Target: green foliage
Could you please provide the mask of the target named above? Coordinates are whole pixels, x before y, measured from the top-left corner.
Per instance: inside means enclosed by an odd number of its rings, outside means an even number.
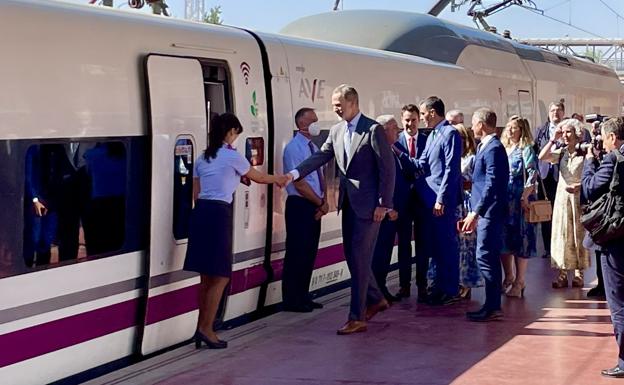
[[[603,52],[600,50],[593,51],[588,49],[584,54],[585,57],[590,58],[596,63],[598,63],[602,60]]]
[[[209,12],[204,14],[203,21],[206,23],[215,24],[219,25],[223,24],[223,19],[221,19],[222,10],[220,5],[210,8]]]

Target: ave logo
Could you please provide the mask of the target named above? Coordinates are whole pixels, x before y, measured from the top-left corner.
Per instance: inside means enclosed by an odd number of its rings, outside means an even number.
[[[311,80],[307,78],[302,78],[300,83],[299,98],[304,97],[312,100],[313,103],[316,100],[324,99],[323,93],[325,80],[315,79]]]

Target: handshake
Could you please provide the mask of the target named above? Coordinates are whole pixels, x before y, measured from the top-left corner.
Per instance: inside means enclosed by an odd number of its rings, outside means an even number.
[[[289,173],[281,175],[273,175],[273,179],[272,183],[276,184],[278,187],[283,188],[293,181],[293,175]]]

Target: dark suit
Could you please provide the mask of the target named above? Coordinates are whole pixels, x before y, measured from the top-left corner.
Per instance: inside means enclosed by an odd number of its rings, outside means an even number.
[[[399,213],[399,218],[397,223],[398,239],[398,251],[399,279],[401,287],[409,287],[411,282],[412,258],[411,240],[413,235],[415,241],[416,255],[416,283],[420,293],[425,293],[427,284],[427,275],[430,253],[427,249],[430,245],[430,239],[427,230],[428,226],[422,219],[425,214],[425,203],[418,197],[416,185],[425,183],[424,178],[414,179],[412,162],[408,159],[409,155],[408,145],[406,136],[402,133],[394,146],[403,152],[401,159],[404,172],[411,182],[409,197],[404,213]],[[419,159],[426,145],[427,136],[420,132],[416,135],[415,154],[414,160]]]
[[[386,296],[390,294],[386,286],[386,281],[396,236],[398,231],[399,237],[399,265],[401,265],[401,252],[405,253],[407,246],[408,258],[408,270],[407,285],[409,286],[411,267],[411,222],[407,219],[412,217],[409,211],[409,203],[413,176],[405,173],[397,156],[393,154],[396,166],[393,202],[394,209],[398,212],[398,220],[392,221],[387,217],[382,221],[376,243],[373,257],[372,268],[377,283],[382,293]],[[408,239],[405,239],[405,231],[402,235],[399,230],[402,216],[404,224],[409,222],[410,226],[407,230]]]
[[[619,368],[624,369],[624,245],[621,240],[616,240],[602,247],[601,263],[606,296],[610,311],[616,340],[619,348],[618,361]],[[612,176],[615,171],[616,155],[612,152],[604,156],[602,163],[598,166],[597,162],[590,159],[585,161],[582,179],[582,193],[584,198],[589,201],[594,201],[598,199],[609,191]],[[618,170],[620,181],[624,181],[624,165],[620,165]],[[624,194],[624,185],[620,182],[618,194]],[[619,150],[624,154],[624,144]]]
[[[483,308],[488,311],[499,311],[501,307],[502,274],[500,257],[503,241],[502,229],[508,214],[508,203],[507,186],[509,175],[509,167],[507,155],[504,147],[498,138],[494,136],[484,144],[480,144],[475,159],[471,197],[471,203],[474,212],[478,215],[476,255],[477,261],[485,282],[486,290],[486,300]]]
[[[379,206],[390,208],[394,207],[392,201],[395,177],[395,165],[390,147],[385,138],[383,127],[368,117],[361,115],[359,121],[352,134],[349,155],[345,150],[345,136],[347,129],[347,123],[343,121],[332,127],[328,137],[321,149],[299,165],[296,169],[299,173],[299,177],[303,177],[335,158],[340,178],[338,210],[342,210],[342,225],[344,252],[351,275],[351,302],[349,320],[364,321],[366,305],[378,303],[384,299],[373,277],[371,266],[374,247],[377,237],[380,223],[373,221],[374,209]]]
[[[552,164],[548,162],[544,162],[540,161],[540,176],[542,179],[544,188],[538,188],[538,193],[539,199],[543,199],[547,198],[550,202],[554,202],[559,172],[558,164]],[[544,146],[549,142],[550,138],[550,131],[549,133],[550,122],[548,121],[540,127],[539,127],[534,146],[535,152],[539,155]],[[550,255],[551,233],[551,220],[540,224],[545,252],[545,253]],[[546,175],[541,175],[547,164],[548,170]],[[546,195],[543,194],[545,189]]]
[[[424,206],[420,221],[427,226],[430,232],[430,249],[432,261],[436,267],[436,274],[431,290],[434,296],[442,294],[452,297],[457,296],[459,285],[459,250],[456,229],[456,217],[455,210],[460,198],[460,168],[462,145],[458,131],[446,121],[442,121],[427,137],[426,145],[419,159],[409,158],[406,154],[401,154],[400,159],[404,161],[410,161],[413,165],[416,178],[423,178],[422,182],[415,184],[417,195]],[[436,202],[444,205],[444,214],[438,217],[433,216],[433,209]]]

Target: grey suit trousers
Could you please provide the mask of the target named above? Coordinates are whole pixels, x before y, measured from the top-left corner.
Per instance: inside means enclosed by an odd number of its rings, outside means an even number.
[[[343,243],[346,260],[351,276],[351,296],[349,320],[363,321],[365,318],[367,305],[377,304],[384,299],[372,272],[372,259],[381,222],[375,222],[371,219],[361,219],[354,212],[346,195],[342,207],[342,221]]]

